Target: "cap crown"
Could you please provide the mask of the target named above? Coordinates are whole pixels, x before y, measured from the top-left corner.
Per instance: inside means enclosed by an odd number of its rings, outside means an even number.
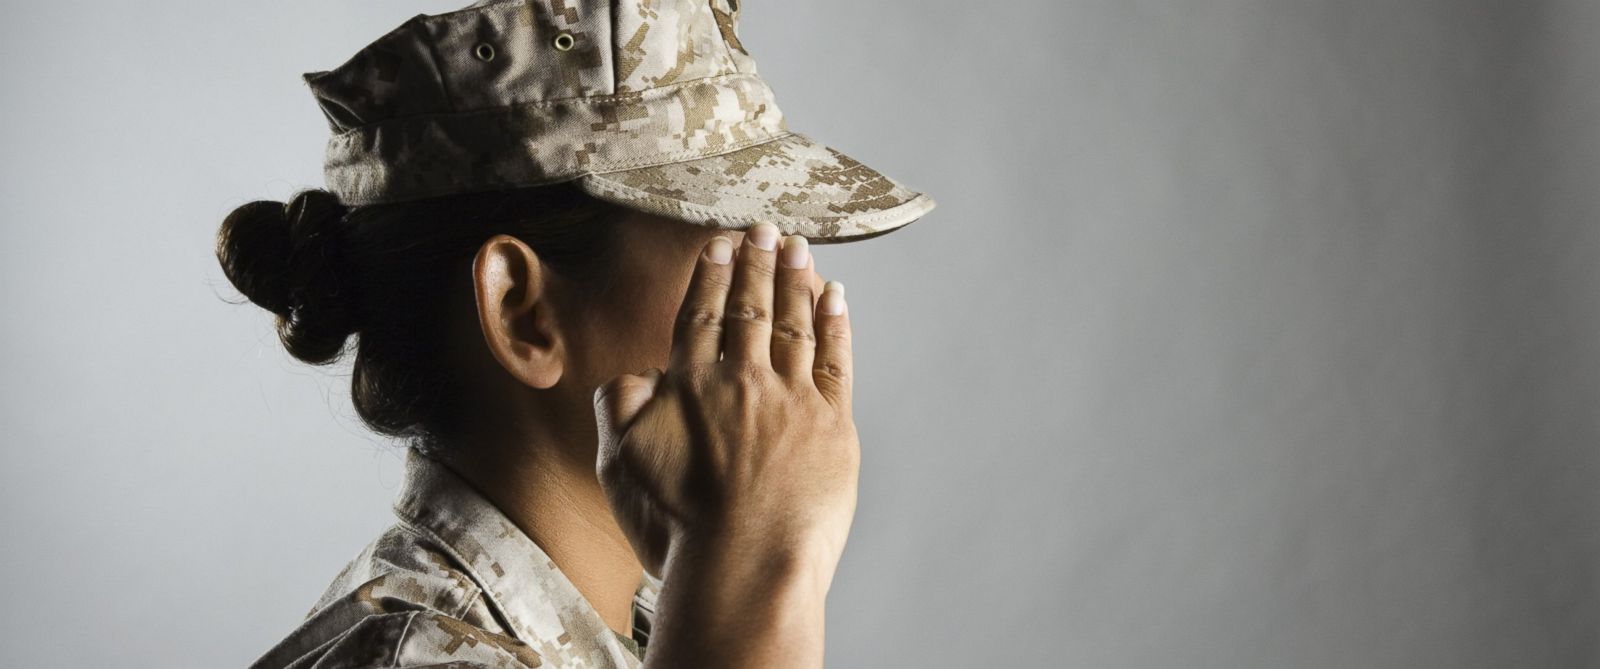
[[[727,153],[789,134],[769,87],[757,77],[755,65],[737,36],[737,0],[490,0],[447,14],[417,16],[371,44],[335,70],[304,75],[334,132],[328,144],[325,171],[329,189],[350,205],[398,201],[445,194],[537,185],[593,174],[660,165]]]
[[[304,75],[335,133],[402,117],[487,109],[503,106],[631,93],[725,75],[756,74],[756,64],[737,37],[738,0],[484,0],[465,9],[440,15],[419,15],[378,40],[333,71]]]

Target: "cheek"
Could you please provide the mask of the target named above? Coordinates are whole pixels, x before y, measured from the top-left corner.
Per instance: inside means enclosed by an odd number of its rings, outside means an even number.
[[[674,327],[682,300],[692,276],[699,252],[715,233],[674,222],[646,220],[630,224],[621,260],[617,263],[620,272],[612,302],[604,311],[599,340],[592,343],[607,349],[599,360],[600,376],[639,372],[647,368],[665,368],[669,362]]]
[[[710,241],[707,235],[704,239],[695,238],[697,243],[684,246],[672,261],[656,264],[651,269],[647,278],[642,281],[635,302],[636,309],[632,328],[637,331],[636,349],[642,357],[643,366],[665,369],[669,361],[674,330],[683,299],[688,289],[698,257],[698,249]]]
[[[658,276],[635,283],[614,309],[607,325],[611,364],[613,373],[635,373],[647,368],[666,368],[669,360],[674,327],[682,298],[688,282],[688,274],[680,277],[674,275]]]
[[[655,367],[664,369],[669,361],[674,326],[680,302],[676,296],[656,296],[646,309],[641,309],[639,324],[642,339],[637,342],[637,349],[643,358],[644,366]]]

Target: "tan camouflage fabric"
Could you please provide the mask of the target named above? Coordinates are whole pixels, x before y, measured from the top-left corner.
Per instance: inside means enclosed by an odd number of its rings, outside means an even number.
[[[417,16],[366,47],[337,69],[304,75],[332,128],[324,168],[328,188],[351,206],[573,181],[591,195],[634,209],[700,225],[740,230],[760,220],[823,243],[875,236],[915,221],[935,207],[933,200],[840,153],[791,130],[738,34],[738,0],[487,0],[453,13]]]
[[[410,450],[403,490],[394,506],[398,520],[343,569],[300,626],[251,666],[257,669],[460,667],[635,668],[642,663],[661,582],[644,575],[634,599],[633,629],[627,638],[613,631],[541,549],[494,506],[443,465]]]

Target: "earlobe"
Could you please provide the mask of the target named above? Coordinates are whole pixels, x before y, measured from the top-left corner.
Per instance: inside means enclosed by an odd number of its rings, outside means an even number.
[[[501,234],[487,240],[480,248],[474,260],[472,271],[477,316],[486,346],[499,364],[517,380],[533,388],[551,388],[560,379],[564,368],[564,346],[548,294],[548,278],[535,252],[518,238]]]

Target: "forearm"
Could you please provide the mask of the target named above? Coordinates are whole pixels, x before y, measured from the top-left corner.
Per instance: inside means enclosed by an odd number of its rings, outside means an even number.
[[[823,665],[824,607],[834,563],[826,549],[804,541],[769,547],[768,541],[720,537],[679,542],[665,566],[657,616],[645,664],[648,669],[673,669],[681,667],[733,668],[751,667],[812,668]]]

